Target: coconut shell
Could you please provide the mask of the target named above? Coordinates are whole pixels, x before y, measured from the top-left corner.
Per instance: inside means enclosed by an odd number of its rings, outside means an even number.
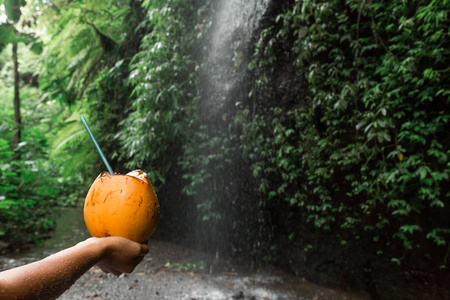
[[[104,171],[99,175],[91,186],[85,199],[84,212],[84,217],[87,228],[92,236],[96,237],[119,236],[141,243],[145,243],[154,232],[159,221],[160,208],[157,196],[152,185],[144,172],[137,170],[124,175],[112,175]]]

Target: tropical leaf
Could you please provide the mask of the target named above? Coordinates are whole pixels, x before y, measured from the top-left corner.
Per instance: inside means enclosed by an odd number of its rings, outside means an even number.
[[[11,25],[7,24],[1,24],[0,27],[0,47],[3,46],[4,46],[10,43],[16,42],[18,38],[14,32],[14,28]]]

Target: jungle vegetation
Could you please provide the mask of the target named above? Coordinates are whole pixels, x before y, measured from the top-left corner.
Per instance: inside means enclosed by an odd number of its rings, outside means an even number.
[[[419,255],[435,262],[437,268],[447,268],[450,250],[450,137],[449,132],[450,106],[450,1],[423,0],[409,1],[401,0],[341,1],[295,0],[283,1],[274,9],[276,13],[261,24],[246,64],[236,64],[236,68],[248,68],[249,97],[221,117],[227,130],[213,129],[202,121],[198,105],[202,100],[201,74],[213,7],[209,0],[181,1],[143,0],[87,1],[1,0],[0,51],[0,239],[3,247],[19,236],[25,241],[53,228],[52,207],[79,205],[92,181],[104,168],[79,120],[81,114],[86,117],[115,170],[119,172],[139,168],[148,172],[162,199],[167,191],[175,189],[179,203],[189,206],[194,214],[182,220],[203,224],[205,228],[221,228],[227,221],[221,210],[220,191],[203,198],[204,188],[213,184],[214,175],[238,160],[256,199],[262,199],[270,217],[270,232],[261,247],[250,249],[250,255],[274,263],[282,257],[287,246],[298,250],[297,257],[305,255],[315,246],[302,240],[303,225],[332,237],[343,247],[350,243],[368,243],[376,255],[400,264],[411,255]],[[281,67],[295,79],[288,89],[279,88],[283,78]]]

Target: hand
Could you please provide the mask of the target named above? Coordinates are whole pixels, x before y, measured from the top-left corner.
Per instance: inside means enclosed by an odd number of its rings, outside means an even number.
[[[117,276],[121,275],[123,273],[131,273],[149,251],[149,246],[145,244],[141,244],[122,237],[110,236],[111,237],[99,238],[92,238],[105,245],[105,251],[97,265],[106,273],[112,273]]]
[[[131,273],[149,251],[148,245],[137,243],[122,237],[108,237],[104,238],[91,238],[81,242],[74,246],[47,257],[39,261],[1,272],[0,273],[0,299],[55,299],[74,284],[76,280],[96,264],[105,272],[114,274],[118,276],[124,273]]]

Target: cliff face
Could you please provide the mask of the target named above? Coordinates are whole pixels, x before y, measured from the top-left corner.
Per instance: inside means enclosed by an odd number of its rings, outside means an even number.
[[[161,225],[156,235],[186,242],[204,250],[247,262],[252,261],[258,264],[273,263],[280,265],[299,276],[311,275],[316,270],[320,273],[324,267],[342,254],[338,244],[328,241],[327,235],[320,235],[303,216],[300,209],[281,199],[270,199],[261,190],[262,180],[255,174],[253,162],[245,150],[253,145],[246,136],[251,135],[264,137],[272,134],[272,124],[257,127],[257,131],[252,134],[247,132],[254,119],[271,121],[276,107],[288,110],[303,106],[307,88],[302,70],[295,63],[295,55],[291,52],[295,41],[292,37],[279,40],[272,47],[274,62],[273,67],[251,67],[252,62],[258,54],[257,44],[268,27],[275,33],[283,25],[275,20],[290,7],[293,1],[277,1],[259,0],[247,1],[243,5],[240,0],[228,1],[222,0],[211,5],[211,23],[206,40],[207,49],[202,57],[201,83],[197,122],[193,125],[195,134],[184,147],[184,156],[192,155],[190,174],[175,168],[160,194],[163,199]],[[335,265],[340,278],[346,276],[345,270],[352,266]],[[273,189],[277,183],[268,178],[267,184]],[[333,274],[328,279],[334,283],[340,280]],[[192,187],[186,197],[186,186]],[[311,245],[315,250],[311,254]],[[268,155],[276,156],[276,152]]]
[[[388,114],[385,108],[378,108],[378,116],[365,106],[363,99],[374,91],[364,92],[366,81],[352,89],[369,70],[385,52],[378,35],[372,36],[370,12],[363,18],[364,11],[349,10],[345,2],[333,2],[342,12],[328,6],[311,6],[311,16],[292,16],[292,11],[302,8],[297,1],[216,1],[211,7],[211,22],[201,66],[197,118],[192,125],[193,131],[183,148],[182,171],[171,177],[167,186],[178,188],[164,191],[173,201],[165,212],[173,219],[172,230],[200,248],[241,261],[276,264],[302,277],[336,286],[366,290],[375,299],[380,298],[381,290],[389,291],[389,280],[396,280],[404,287],[413,287],[416,281],[409,281],[401,275],[413,266],[393,267],[389,259],[405,250],[398,236],[399,218],[388,211],[392,188],[379,181],[379,172],[399,167],[393,151],[389,160],[385,159],[385,150],[395,151],[393,143],[379,145],[393,140],[381,135],[374,143],[358,126],[381,120]],[[372,44],[363,48],[366,56],[353,60],[355,43],[347,42],[351,38]],[[416,259],[424,266],[425,260],[412,255],[405,258],[405,265]],[[436,273],[429,278],[448,278],[448,274]],[[302,38],[310,38],[311,45],[302,45]],[[380,79],[375,71],[370,85]],[[388,272],[392,272],[388,281],[382,278]],[[314,15],[313,9],[324,18],[320,20]],[[445,249],[438,249],[439,255],[445,256]],[[179,197],[177,193],[182,190],[186,196]],[[408,190],[404,195],[414,197]],[[438,183],[444,191],[449,189]],[[180,216],[181,207],[186,213]],[[373,184],[371,191],[366,185]]]
[[[248,66],[253,57],[254,47],[263,28],[273,21],[273,17],[279,8],[275,1],[262,0],[244,1],[237,0],[229,1],[214,1],[209,7],[211,24],[205,31],[205,50],[199,57],[201,69],[198,73],[200,78],[198,88],[199,96],[196,121],[192,125],[192,134],[183,146],[183,156],[178,166],[173,168],[163,189],[159,194],[162,199],[162,216],[158,235],[186,241],[208,251],[231,257],[243,261],[254,260],[261,262],[271,245],[274,229],[267,201],[258,191],[259,182],[253,178],[249,160],[242,155],[242,127],[237,120],[242,111],[249,108],[255,113],[263,112],[270,107],[266,104],[272,100],[262,95],[258,96],[252,92],[254,77]],[[299,78],[292,78],[293,71],[291,66],[289,71],[282,70],[283,75],[275,75],[279,95],[290,89],[291,94],[298,90],[296,85]]]

